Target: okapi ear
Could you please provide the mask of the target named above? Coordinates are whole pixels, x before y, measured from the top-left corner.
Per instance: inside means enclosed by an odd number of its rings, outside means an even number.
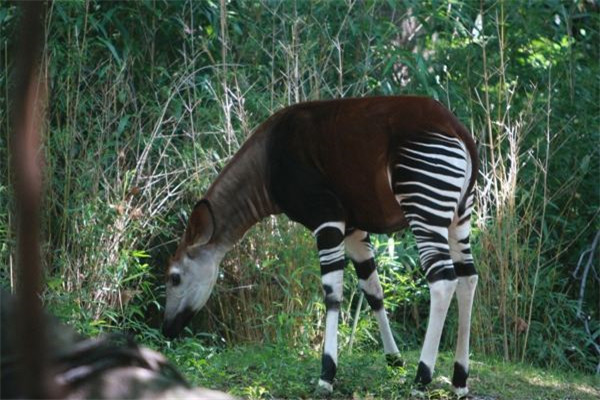
[[[186,242],[191,245],[205,245],[210,241],[214,233],[215,225],[214,218],[210,204],[207,200],[200,200],[195,206],[190,217],[186,231]]]

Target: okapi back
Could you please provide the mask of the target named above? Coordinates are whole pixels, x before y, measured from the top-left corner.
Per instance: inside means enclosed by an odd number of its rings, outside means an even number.
[[[397,231],[407,226],[402,209],[396,199],[390,183],[390,167],[393,162],[394,152],[404,142],[426,132],[443,133],[460,139],[466,146],[473,164],[473,171],[477,169],[477,157],[475,144],[470,134],[451,112],[438,102],[430,98],[411,96],[385,97],[356,98],[304,103],[289,107],[276,114],[265,123],[271,124],[269,154],[271,190],[275,200],[290,217],[294,220],[294,206],[286,208],[283,204],[295,202],[278,188],[285,187],[283,180],[297,180],[303,184],[309,183],[330,188],[333,196],[340,201],[345,214],[339,217],[348,221],[350,226],[372,232],[385,233]],[[473,172],[468,190],[472,189],[476,176]]]

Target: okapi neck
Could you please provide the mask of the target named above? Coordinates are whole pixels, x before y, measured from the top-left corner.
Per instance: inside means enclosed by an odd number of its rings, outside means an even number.
[[[247,230],[265,217],[279,212],[271,197],[267,182],[267,132],[261,129],[252,135],[230,161],[209,189],[205,197],[209,202],[214,213],[215,225],[215,236],[212,241],[224,247],[230,248],[243,237]]]

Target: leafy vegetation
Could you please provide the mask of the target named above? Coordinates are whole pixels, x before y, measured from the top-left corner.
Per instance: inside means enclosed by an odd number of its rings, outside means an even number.
[[[119,329],[135,332],[141,340],[167,351],[199,383],[229,388],[227,381],[236,382],[234,391],[245,396],[305,396],[318,367],[315,354],[321,344],[324,313],[314,243],[306,231],[282,217],[272,217],[255,227],[224,261],[217,291],[186,333],[196,339],[165,344],[158,332],[163,295],[162,271],[183,230],[189,210],[256,125],[277,109],[301,101],[326,98],[417,93],[435,97],[452,109],[478,139],[482,164],[473,227],[473,244],[480,277],[475,305],[472,337],[477,393],[500,394],[518,380],[547,373],[500,363],[498,359],[593,373],[598,364],[600,289],[591,272],[581,301],[591,329],[588,333],[579,317],[580,282],[571,275],[581,255],[599,230],[600,118],[598,5],[581,0],[567,2],[375,1],[254,1],[220,3],[215,1],[53,2],[49,11],[46,49],[50,96],[45,143],[46,177],[44,221],[47,306],[58,316],[89,335]],[[429,300],[412,235],[400,233],[392,237],[378,236],[376,246],[390,314],[401,348],[418,349],[425,330]],[[355,350],[340,377],[340,396],[380,397],[395,391],[384,382],[397,379],[402,394],[400,373],[388,371],[373,352],[378,340],[373,320],[363,317],[351,328],[360,301],[354,277],[347,274],[340,338],[342,349]],[[14,288],[14,226],[9,163],[0,163],[0,232],[0,281],[3,287]],[[0,4],[0,126],[9,133],[11,51],[18,14],[16,6]],[[376,370],[377,393],[353,383],[354,369]],[[441,348],[454,348],[457,312],[451,310]],[[0,136],[0,160],[8,160],[8,134]],[[557,387],[555,397],[567,397],[576,384]],[[284,363],[290,370],[269,367],[273,362]],[[232,359],[242,368],[226,372]],[[290,382],[287,393],[277,382]]]
[[[277,342],[262,346],[244,345],[222,350],[202,346],[197,338],[187,338],[165,352],[179,365],[191,380],[201,386],[208,386],[229,391],[244,398],[254,399],[275,398],[313,398],[319,371],[320,352],[315,349],[301,347],[289,348],[286,343]],[[600,378],[580,374],[545,370],[518,363],[506,363],[494,358],[475,355],[473,363],[472,385],[474,389],[471,394],[474,399],[595,399],[600,393]],[[412,381],[418,360],[419,353],[415,350],[402,353],[409,366],[405,368],[388,367],[380,349],[364,348],[356,352],[341,352],[340,364],[333,398],[372,399],[410,399],[413,388]],[[432,399],[456,399],[449,389],[453,362],[453,353],[445,352],[440,354],[436,376],[426,397]]]

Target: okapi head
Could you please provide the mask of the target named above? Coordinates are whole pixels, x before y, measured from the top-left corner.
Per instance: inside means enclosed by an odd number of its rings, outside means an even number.
[[[205,305],[217,281],[219,265],[224,256],[243,235],[252,226],[261,219],[276,212],[277,208],[272,204],[266,185],[265,173],[267,136],[265,128],[259,128],[244,144],[222,171],[199,202],[195,206],[189,218],[188,225],[178,248],[167,267],[166,292],[167,297],[164,318],[163,331],[166,336],[172,338],[177,336],[197,311]]]
[[[208,200],[202,200],[195,205],[183,238],[175,254],[171,259],[167,270],[166,283],[166,292],[167,296],[163,328],[164,334],[170,338],[175,338],[191,319],[206,303],[215,285],[218,274],[218,266],[225,253],[214,239],[215,227],[214,215]]]

